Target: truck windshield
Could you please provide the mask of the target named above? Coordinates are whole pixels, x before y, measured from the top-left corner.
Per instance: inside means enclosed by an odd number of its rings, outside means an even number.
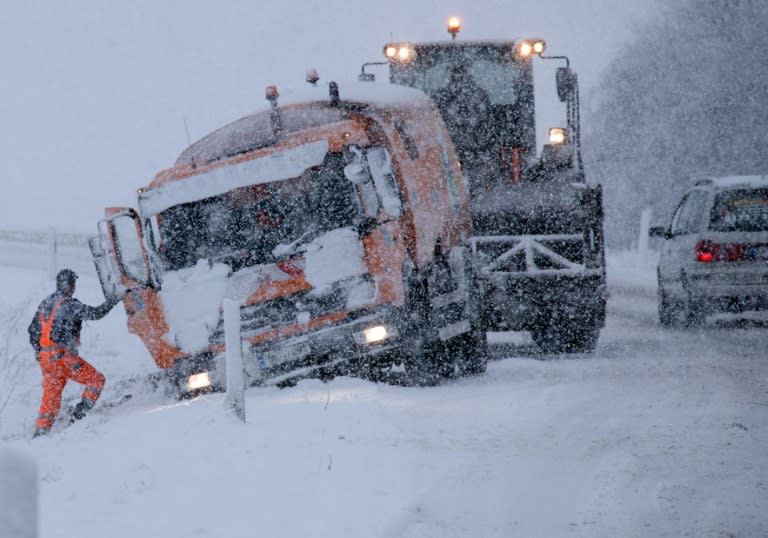
[[[233,271],[252,265],[275,262],[274,250],[278,245],[291,243],[306,235],[353,225],[361,214],[354,187],[343,175],[344,160],[341,154],[329,152],[321,166],[309,168],[298,177],[236,189],[225,194],[171,207],[160,213],[156,219],[161,244],[156,248],[166,271],[193,266],[201,259],[230,265]]]
[[[710,230],[724,232],[751,232],[768,231],[768,189],[739,189],[721,192],[716,195],[711,213],[710,224]]]

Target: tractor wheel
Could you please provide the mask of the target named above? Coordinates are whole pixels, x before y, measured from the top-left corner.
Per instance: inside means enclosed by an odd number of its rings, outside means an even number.
[[[581,353],[590,352],[595,349],[599,336],[600,328],[590,325],[586,326],[581,322],[559,319],[553,315],[548,319],[540,321],[531,331],[532,338],[539,348],[546,353],[560,354],[565,353]]]

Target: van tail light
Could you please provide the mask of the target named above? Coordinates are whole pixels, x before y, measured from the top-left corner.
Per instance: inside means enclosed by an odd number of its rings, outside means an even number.
[[[736,261],[741,261],[746,259],[745,253],[750,251],[749,245],[745,245],[738,243],[715,243],[711,241],[700,241],[695,245],[696,260],[700,262],[704,262],[723,261],[727,262]]]

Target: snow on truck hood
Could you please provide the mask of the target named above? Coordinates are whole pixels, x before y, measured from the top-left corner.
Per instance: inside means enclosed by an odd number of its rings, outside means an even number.
[[[433,106],[432,101],[425,93],[418,89],[398,85],[387,82],[362,82],[355,80],[338,82],[340,101],[367,103],[376,106]],[[279,88],[280,94],[277,102],[281,106],[321,101],[329,101],[329,85],[328,83],[315,86],[308,86]],[[255,112],[259,112],[269,108],[269,104],[265,101],[263,106]]]
[[[163,339],[187,353],[203,352],[209,345],[209,335],[217,328],[220,318],[220,308],[224,298],[232,299],[241,305],[262,286],[268,283],[292,278],[272,263],[249,267],[231,274],[229,265],[218,263],[212,264],[201,258],[194,267],[166,273],[159,294],[169,329]],[[366,273],[363,246],[356,232],[350,228],[340,228],[323,234],[306,245],[304,277],[317,294],[336,282]],[[347,307],[358,306],[373,299],[363,290],[352,290]]]
[[[140,213],[145,217],[151,217],[173,206],[196,201],[222,194],[241,187],[278,181],[298,176],[308,168],[322,164],[329,148],[327,140],[321,140],[305,144],[277,153],[231,165],[217,167],[205,172],[186,178],[182,181],[172,181],[140,193],[138,202]]]

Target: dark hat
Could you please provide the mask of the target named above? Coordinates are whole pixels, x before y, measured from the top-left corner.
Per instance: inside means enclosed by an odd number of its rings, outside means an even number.
[[[78,276],[73,270],[69,269],[63,269],[57,274],[56,279],[56,286],[58,291],[66,292],[71,291],[75,284],[76,280]]]

